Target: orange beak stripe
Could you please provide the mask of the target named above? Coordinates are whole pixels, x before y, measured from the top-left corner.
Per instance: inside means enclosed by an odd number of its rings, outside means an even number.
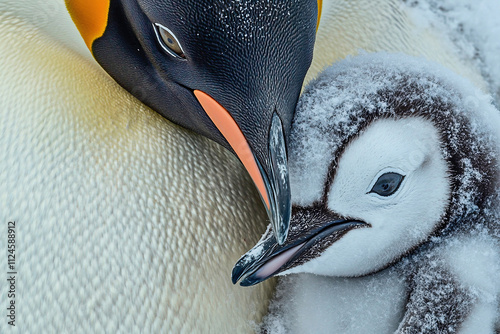
[[[320,21],[322,10],[322,0],[317,0],[317,2],[318,6],[317,4],[318,14],[317,23],[316,32],[317,32],[319,28]]]
[[[270,208],[270,204],[265,185],[257,164],[247,141],[239,127],[227,110],[223,107],[215,100],[207,94],[199,90],[194,90],[194,94],[209,117],[231,146],[242,163],[247,170],[258,189],[269,210]]]
[[[91,47],[93,42],[104,34],[107,24],[110,5],[110,0],[65,0],[67,9],[90,51],[92,51]]]

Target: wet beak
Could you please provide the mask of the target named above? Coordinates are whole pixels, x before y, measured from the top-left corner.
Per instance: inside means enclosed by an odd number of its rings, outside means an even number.
[[[271,277],[292,267],[300,257],[322,239],[328,236],[334,235],[337,240],[350,230],[367,226],[364,222],[341,219],[339,220],[331,221],[307,233],[298,236],[297,240],[288,240],[285,245],[279,245],[273,235],[268,234],[251,250],[241,257],[234,267],[232,273],[232,281],[234,285],[241,279],[240,286],[251,286],[259,283]]]
[[[273,228],[275,239],[278,244],[284,244],[287,237],[291,215],[291,201],[285,139],[282,122],[276,113],[273,114],[270,128],[268,148],[269,152],[269,161],[260,162],[255,156],[249,144],[238,125],[228,111],[209,95],[199,90],[195,90],[194,94],[207,114],[225,138],[247,170],[257,188],[264,203]],[[262,163],[266,165],[269,172],[268,174]]]
[[[273,229],[277,242],[281,245],[285,243],[288,233],[291,215],[291,198],[289,182],[289,176],[285,140],[282,123],[278,115],[274,113],[272,119],[268,144],[270,161],[267,162],[270,170],[269,176],[265,185],[267,195],[270,200],[268,212]],[[261,175],[265,175],[264,170],[260,166]]]

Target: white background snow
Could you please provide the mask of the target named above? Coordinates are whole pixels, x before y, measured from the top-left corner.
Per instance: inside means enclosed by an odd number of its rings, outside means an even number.
[[[490,84],[490,90],[495,99],[498,107],[500,99],[500,0],[426,0],[422,1],[416,0],[406,0],[407,3],[415,8],[413,19],[423,25],[432,25],[437,29],[441,29],[447,33],[465,58],[474,60],[481,70],[483,76]]]

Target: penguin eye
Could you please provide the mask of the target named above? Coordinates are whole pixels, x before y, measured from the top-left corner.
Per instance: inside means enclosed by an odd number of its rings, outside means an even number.
[[[386,173],[380,176],[374,185],[369,193],[375,193],[381,196],[387,197],[394,194],[399,188],[404,178],[404,176],[397,173],[391,173]]]
[[[167,28],[155,22],[154,27],[155,32],[158,42],[165,52],[166,51],[170,55],[178,59],[187,60],[181,46],[174,34]]]

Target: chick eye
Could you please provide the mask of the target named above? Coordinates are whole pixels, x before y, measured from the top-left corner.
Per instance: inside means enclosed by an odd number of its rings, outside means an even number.
[[[387,197],[394,194],[399,188],[404,178],[404,176],[397,173],[391,173],[386,173],[380,176],[372,188],[370,193],[375,193],[381,196]]]
[[[165,52],[178,59],[186,60],[186,58],[183,50],[180,44],[174,34],[167,28],[155,22],[154,27],[155,32],[158,42]]]

